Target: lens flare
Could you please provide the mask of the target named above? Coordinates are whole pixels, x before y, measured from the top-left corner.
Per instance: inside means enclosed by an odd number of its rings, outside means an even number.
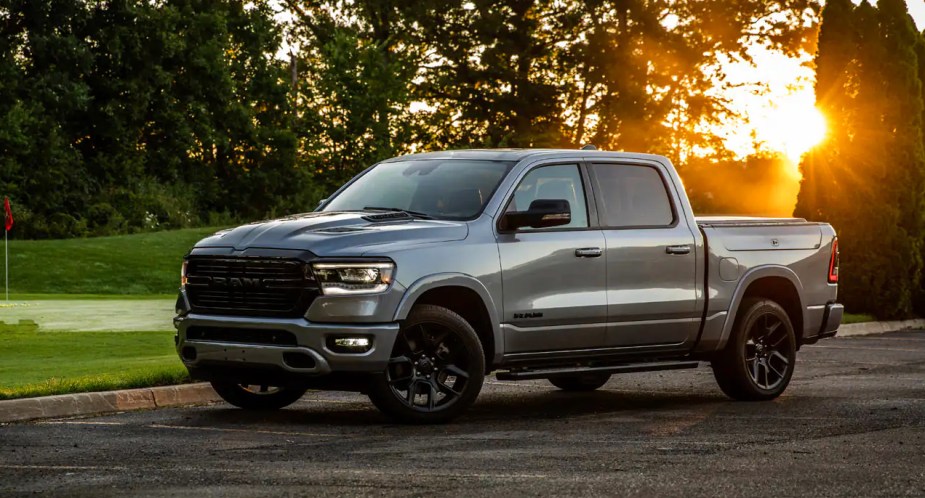
[[[793,169],[792,173],[798,175],[798,166],[802,155],[823,141],[826,135],[827,127],[825,118],[820,111],[810,104],[797,102],[793,102],[773,109],[756,129],[758,138],[770,149],[782,152],[792,164]]]

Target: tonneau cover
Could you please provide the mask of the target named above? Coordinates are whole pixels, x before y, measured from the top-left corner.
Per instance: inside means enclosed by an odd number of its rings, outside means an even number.
[[[809,224],[815,225],[818,223],[810,222],[802,218],[776,218],[733,216],[696,216],[696,222],[701,226],[757,226],[780,225]]]
[[[697,219],[698,224],[704,231],[710,245],[720,244],[730,251],[803,250],[817,249],[821,246],[822,232],[820,224],[797,218],[760,218],[738,217],[706,217]]]

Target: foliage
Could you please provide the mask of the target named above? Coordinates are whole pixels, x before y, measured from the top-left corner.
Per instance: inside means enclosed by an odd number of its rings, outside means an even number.
[[[576,147],[589,141],[604,149],[663,153],[680,162],[704,153],[723,160],[729,155],[708,127],[733,114],[720,94],[729,84],[721,69],[723,60],[749,60],[748,47],[758,44],[793,53],[813,46],[817,3],[809,0],[688,0],[500,1],[432,0],[424,3],[405,0],[365,0],[361,2],[285,0],[285,9],[295,15],[290,40],[301,48],[292,55],[298,63],[298,106],[305,133],[300,147],[305,159],[328,185],[337,184],[378,159],[409,151],[469,147]]]
[[[254,218],[276,211],[306,211],[318,195],[304,171],[295,167],[297,142],[284,69],[272,57],[280,41],[280,31],[266,2],[187,0],[152,2],[141,0],[82,1],[42,0],[0,0],[0,129],[0,190],[11,197],[18,213],[17,233],[26,237],[63,237],[91,234],[96,235],[193,226],[207,221],[211,213],[229,213],[231,217]]]
[[[829,0],[824,8],[817,59],[817,106],[836,124],[824,142],[804,158],[801,168],[804,176],[796,210],[797,215],[831,222],[839,232],[841,263],[840,299],[854,312],[871,312],[881,319],[910,316],[920,284],[922,270],[923,206],[925,199],[925,152],[922,145],[923,129],[922,66],[925,60],[919,61],[916,51],[922,49],[923,38],[916,32],[903,0],[880,0],[876,7],[865,1],[856,7],[848,0]]]
[[[179,284],[180,262],[195,242],[215,232],[216,228],[204,228],[82,239],[56,240],[10,240],[11,291],[14,295],[28,293],[81,294],[175,295]]]
[[[817,3],[811,0],[601,0],[590,1],[406,0],[159,0],[0,0],[0,191],[11,197],[18,214],[17,237],[59,238],[202,226],[218,216],[226,220],[249,219],[311,209],[318,199],[366,167],[386,157],[421,150],[468,147],[575,147],[590,140],[602,148],[660,152],[680,161],[706,154],[723,161],[729,155],[707,127],[732,113],[720,93],[727,83],[721,61],[749,59],[746,47],[758,44],[792,52],[811,46]],[[281,25],[273,8],[281,8],[291,21]],[[290,60],[279,54],[285,35]]]

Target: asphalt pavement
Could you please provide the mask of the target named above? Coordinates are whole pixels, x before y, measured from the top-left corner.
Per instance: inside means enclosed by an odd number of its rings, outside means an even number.
[[[749,403],[728,401],[717,388],[708,366],[696,370],[615,376],[598,392],[577,394],[558,392],[544,381],[512,383],[489,380],[473,410],[456,422],[444,426],[413,427],[388,424],[363,396],[345,393],[311,393],[290,408],[273,414],[247,413],[222,404],[0,426],[0,497],[36,494],[111,496],[137,495],[230,496],[282,495],[519,496],[529,495],[624,496],[925,496],[925,331],[912,331],[877,336],[827,340],[801,350],[794,380],[781,398],[772,402]]]

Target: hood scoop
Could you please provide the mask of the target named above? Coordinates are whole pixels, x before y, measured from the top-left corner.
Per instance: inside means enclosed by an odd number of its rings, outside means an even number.
[[[409,221],[414,220],[414,217],[405,212],[397,211],[395,212],[391,212],[372,214],[366,215],[362,217],[365,220],[372,222],[380,222],[403,221]]]
[[[356,227],[344,226],[342,227],[334,227],[315,230],[316,233],[345,233],[360,232],[370,230],[363,227]]]

